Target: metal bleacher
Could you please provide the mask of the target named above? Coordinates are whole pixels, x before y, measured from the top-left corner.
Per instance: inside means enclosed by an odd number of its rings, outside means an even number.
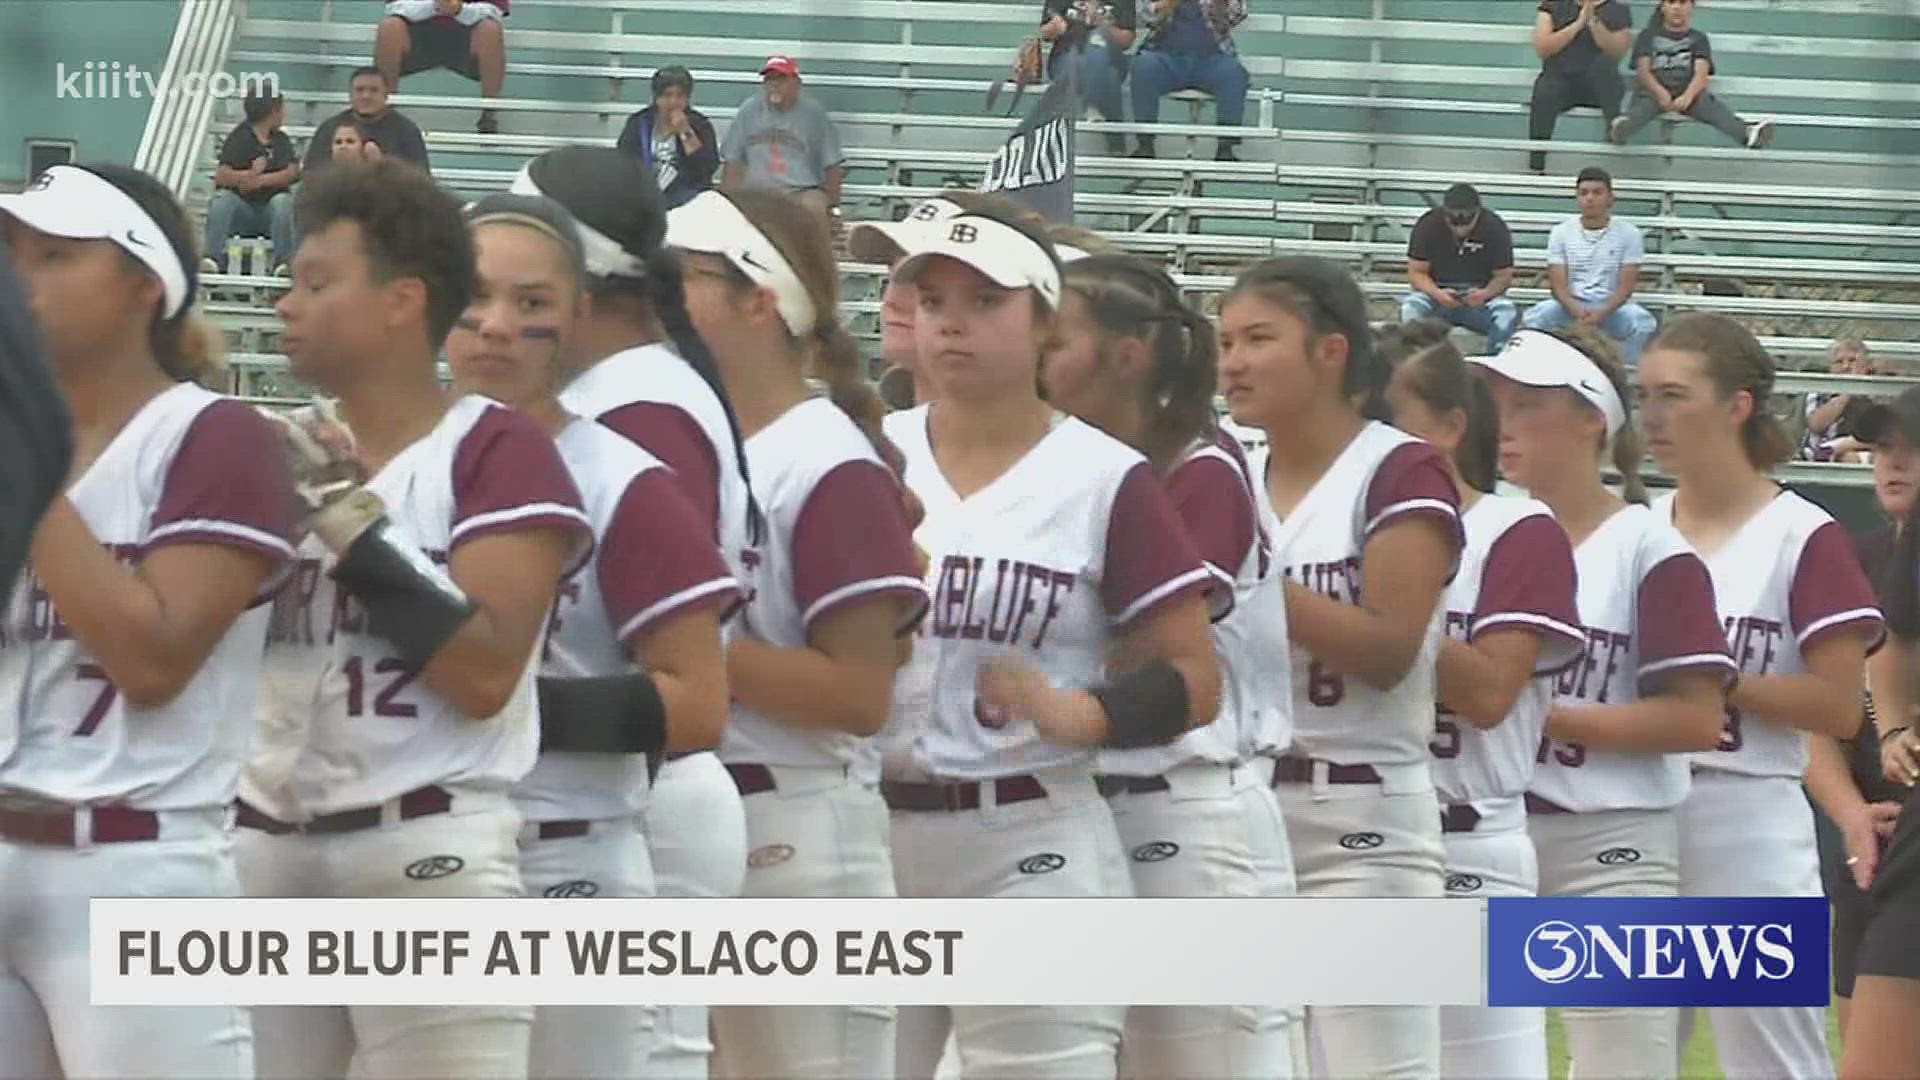
[[[1317,253],[1353,266],[1384,317],[1404,287],[1404,246],[1411,223],[1454,181],[1472,182],[1515,230],[1522,303],[1543,296],[1544,234],[1572,210],[1572,173],[1593,162],[1615,174],[1621,214],[1646,230],[1649,252],[1640,298],[1658,313],[1710,308],[1743,317],[1789,365],[1813,364],[1835,334],[1866,337],[1880,355],[1920,373],[1920,187],[1910,181],[1920,153],[1920,4],[1912,0],[1716,0],[1695,15],[1715,42],[1715,91],[1748,117],[1773,116],[1781,126],[1773,148],[1751,152],[1696,124],[1656,123],[1629,148],[1602,144],[1597,111],[1581,110],[1561,119],[1545,177],[1526,172],[1526,103],[1538,63],[1528,44],[1534,0],[1260,0],[1235,38],[1254,84],[1238,163],[1214,162],[1210,105],[1197,95],[1164,113],[1158,161],[1105,156],[1103,134],[1149,130],[1129,123],[1084,123],[1078,162],[1077,217],[1129,249],[1166,262],[1187,290],[1203,298],[1222,290],[1240,265],[1274,252]],[[695,102],[723,131],[739,102],[756,89],[758,63],[772,52],[797,57],[809,90],[835,113],[848,154],[847,218],[895,216],[909,199],[975,180],[1014,121],[984,109],[984,91],[1035,25],[1039,0],[763,0],[724,7],[735,34],[717,35],[713,0],[540,0],[517,6],[508,24],[509,71],[500,135],[474,134],[475,85],[440,71],[409,78],[393,103],[422,125],[440,180],[465,194],[500,189],[525,158],[566,142],[612,143],[626,117],[644,105],[655,66],[684,63],[697,78]],[[235,68],[278,70],[296,142],[344,104],[347,71],[366,62],[382,5],[374,0],[250,0],[227,61]],[[211,278],[212,312],[234,332],[241,366],[269,374],[276,366],[268,279]],[[871,328],[880,276],[876,268],[845,266],[846,306],[858,329]],[[1782,379],[1782,390],[1837,388],[1848,380],[1806,374]],[[208,133],[205,161],[238,112],[235,102]]]

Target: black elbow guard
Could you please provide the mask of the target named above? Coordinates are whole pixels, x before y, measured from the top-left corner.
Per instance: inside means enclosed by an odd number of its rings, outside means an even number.
[[[1177,739],[1188,730],[1189,694],[1185,679],[1178,670],[1164,660],[1156,660],[1122,675],[1108,684],[1089,691],[1101,704],[1108,718],[1108,734],[1102,745],[1115,750],[1164,745]]]
[[[644,671],[615,676],[570,678],[540,677],[538,682],[542,751],[659,755],[666,744],[667,724],[665,705],[651,677]]]
[[[425,665],[473,614],[475,606],[445,573],[413,546],[393,540],[388,519],[382,518],[360,532],[341,555],[332,577],[365,608],[368,630],[395,646],[403,660],[416,669]]]

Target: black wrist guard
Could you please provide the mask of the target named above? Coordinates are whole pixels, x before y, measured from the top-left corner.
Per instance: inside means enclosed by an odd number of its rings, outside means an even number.
[[[1155,660],[1124,674],[1108,684],[1089,691],[1101,704],[1108,718],[1108,733],[1102,745],[1113,750],[1165,745],[1178,738],[1188,730],[1189,692],[1183,676],[1170,664],[1162,660]]]
[[[362,531],[343,552],[331,576],[365,608],[368,630],[395,646],[403,660],[416,669],[425,665],[474,613],[473,604],[450,578],[417,549],[393,539],[388,519],[382,518]]]
[[[650,676],[643,671],[616,676],[571,678],[541,677],[538,682],[542,751],[618,754],[661,754],[666,743],[667,721],[665,706]]]

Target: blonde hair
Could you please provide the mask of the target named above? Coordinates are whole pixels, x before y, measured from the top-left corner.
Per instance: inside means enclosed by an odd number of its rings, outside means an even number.
[[[1077,248],[1090,256],[1125,255],[1125,250],[1094,230],[1074,224],[1049,224],[1046,228],[1047,238],[1057,246],[1066,245]]]
[[[1628,502],[1645,505],[1648,499],[1640,468],[1646,453],[1643,439],[1633,424],[1632,397],[1625,366],[1613,341],[1590,327],[1575,325],[1550,332],[1579,351],[1595,364],[1613,387],[1620,401],[1625,421],[1621,429],[1613,438],[1612,465],[1622,478],[1622,495]]]

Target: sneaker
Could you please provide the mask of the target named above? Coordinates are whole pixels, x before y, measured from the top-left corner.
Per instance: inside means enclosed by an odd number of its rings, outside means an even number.
[[[1761,149],[1767,147],[1773,140],[1775,132],[1775,121],[1770,118],[1766,118],[1749,125],[1746,140],[1746,146],[1751,149]]]
[[[1107,155],[1114,157],[1125,157],[1128,152],[1127,143],[1125,137],[1119,134],[1107,134],[1105,140]]]
[[[209,256],[200,260],[199,269],[202,274],[216,274],[220,273],[218,262],[214,258]]]
[[[1217,147],[1215,161],[1236,163],[1240,160],[1237,156],[1235,145],[1224,141]]]
[[[499,130],[499,123],[497,113],[492,108],[481,111],[476,123],[476,131],[481,134],[497,134]]]
[[[288,279],[291,275],[290,265],[283,262],[275,266],[272,273],[273,278]]]
[[[1624,144],[1625,140],[1624,130],[1626,125],[1626,116],[1617,116],[1609,123],[1608,134],[1609,141],[1617,145]]]
[[[1136,159],[1153,159],[1156,155],[1154,140],[1152,136],[1143,136],[1138,139],[1137,144],[1130,157]]]

